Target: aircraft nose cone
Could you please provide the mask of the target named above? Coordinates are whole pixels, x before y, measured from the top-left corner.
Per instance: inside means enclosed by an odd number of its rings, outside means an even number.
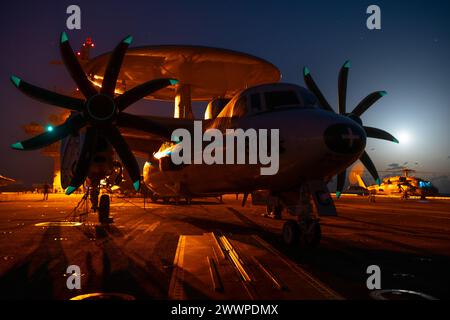
[[[324,139],[326,144],[329,149],[336,153],[343,154],[356,154],[361,152],[365,148],[366,142],[366,135],[363,128],[356,124],[346,123],[344,124],[336,124],[332,125],[326,129],[324,135]]]

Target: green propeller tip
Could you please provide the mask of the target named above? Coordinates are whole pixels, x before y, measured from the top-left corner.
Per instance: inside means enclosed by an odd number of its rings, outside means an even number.
[[[398,139],[394,138],[393,141],[394,143],[399,144],[400,143]]]
[[[16,87],[19,87],[21,82],[21,79],[16,76],[14,76],[14,75],[10,77],[11,80]]]
[[[351,62],[350,61],[346,61],[344,65],[344,69],[345,68],[349,69],[351,66]]]
[[[132,43],[133,39],[134,38],[130,35],[126,37],[123,41],[123,43],[125,43],[129,45]]]
[[[76,189],[76,187],[70,186],[66,189],[65,194],[68,195],[69,195],[73,193]]]
[[[140,186],[140,181],[138,180],[134,182],[133,185],[134,188],[137,192],[139,190]]]
[[[376,184],[379,185],[381,184],[381,180],[379,179],[380,178],[376,179]]]
[[[338,191],[336,193],[336,197],[338,200],[341,196],[341,193],[342,192]]]
[[[385,91],[381,91],[380,94],[382,97],[386,96],[388,93]]]
[[[179,83],[179,81],[175,79],[170,79],[169,81],[171,85],[175,85]]]
[[[63,43],[64,43],[68,41],[68,37],[66,33],[67,32],[63,32],[61,33],[60,42]]]
[[[304,67],[303,72],[304,76],[306,76],[310,74],[310,70],[306,67]]]
[[[24,148],[21,142],[18,142],[13,144],[10,146],[14,149],[19,150],[24,150]]]

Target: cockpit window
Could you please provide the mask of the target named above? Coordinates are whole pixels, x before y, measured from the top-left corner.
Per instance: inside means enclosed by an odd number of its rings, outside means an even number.
[[[294,91],[273,91],[271,92],[265,92],[264,95],[267,109],[269,110],[280,107],[291,105],[299,105],[300,103],[296,92]]]

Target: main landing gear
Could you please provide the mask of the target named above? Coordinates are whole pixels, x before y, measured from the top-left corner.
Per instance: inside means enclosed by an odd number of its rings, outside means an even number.
[[[113,220],[110,216],[110,196],[107,194],[103,194],[100,198],[98,209],[98,216],[100,224],[110,224],[114,221]]]

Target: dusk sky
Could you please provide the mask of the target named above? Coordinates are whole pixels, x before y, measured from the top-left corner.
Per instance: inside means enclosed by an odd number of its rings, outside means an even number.
[[[384,129],[400,139],[400,145],[370,140],[366,149],[380,171],[402,164],[418,171],[418,176],[433,178],[434,183],[444,192],[450,192],[450,4],[449,0],[435,1],[369,1],[357,0],[335,1],[260,1],[175,1],[16,1],[2,3],[0,36],[3,42],[0,63],[0,122],[2,133],[0,140],[0,174],[29,183],[42,183],[51,176],[52,161],[36,152],[21,152],[10,150],[10,144],[27,137],[20,126],[33,121],[46,125],[50,114],[59,112],[58,108],[36,102],[20,93],[8,80],[12,73],[36,85],[69,93],[76,87],[62,65],[51,65],[50,61],[59,59],[58,39],[61,31],[67,31],[73,47],[77,49],[88,35],[92,37],[96,46],[92,52],[93,56],[109,51],[126,35],[131,34],[134,38],[133,46],[165,44],[183,44],[219,47],[245,52],[270,61],[280,69],[284,81],[304,85],[300,70],[304,65],[308,66],[321,89],[332,105],[337,109],[337,78],[340,66],[349,58],[352,63],[348,87],[348,110],[352,110],[363,97],[376,90],[386,90],[388,94],[362,116],[364,124]],[[136,104],[128,110],[136,114],[173,115],[173,104],[145,101]],[[366,27],[366,9],[371,3],[381,7],[382,30],[369,31]],[[81,30],[72,31],[66,30],[66,7],[75,3],[81,7]],[[202,116],[205,104],[195,105],[195,115]]]

